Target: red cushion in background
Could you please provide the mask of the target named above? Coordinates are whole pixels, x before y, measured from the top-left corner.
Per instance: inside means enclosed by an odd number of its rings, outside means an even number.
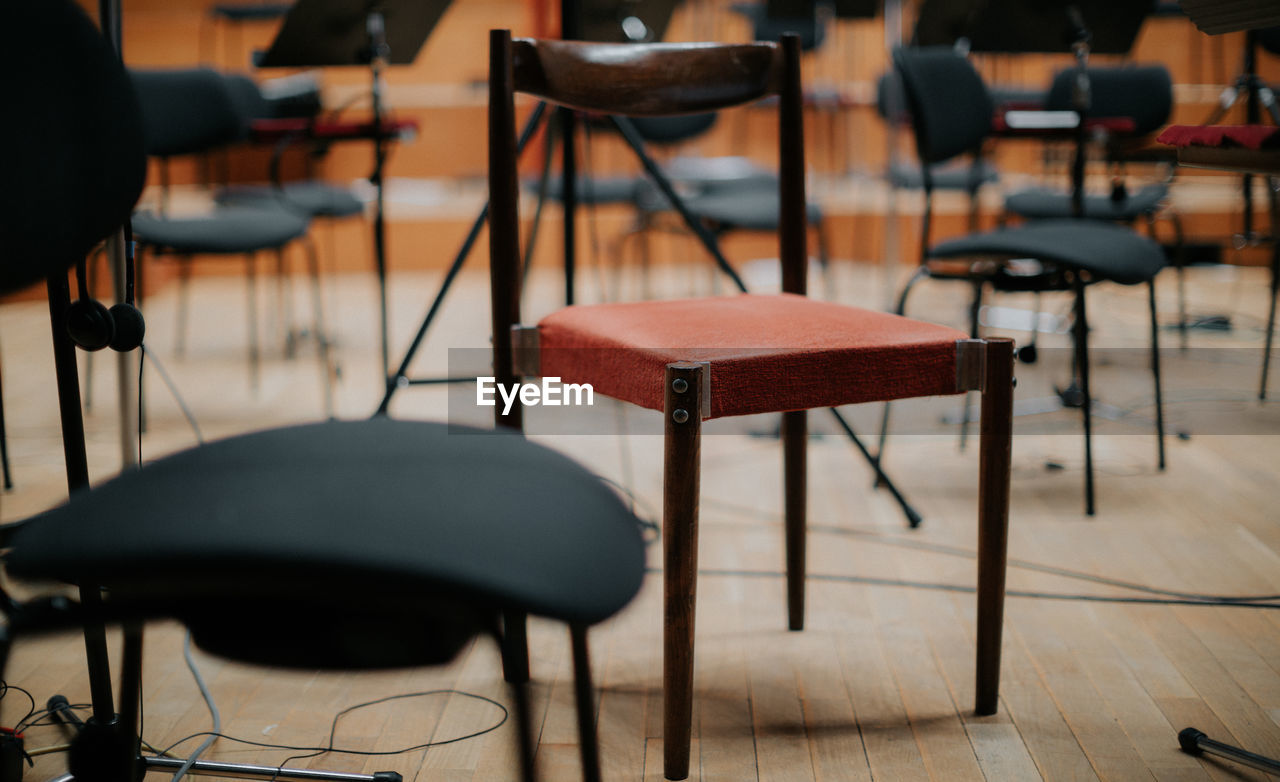
[[[1243,147],[1255,150],[1268,146],[1280,145],[1280,128],[1268,125],[1170,125],[1157,136],[1157,142],[1177,147]]]
[[[679,361],[709,361],[711,366],[711,417],[806,409],[854,403],[956,393],[956,341],[968,338],[962,331],[891,315],[784,294],[736,296],[568,307],[539,322],[541,375],[575,383],[591,383],[596,392],[656,410],[663,409],[663,383],[666,364]]]

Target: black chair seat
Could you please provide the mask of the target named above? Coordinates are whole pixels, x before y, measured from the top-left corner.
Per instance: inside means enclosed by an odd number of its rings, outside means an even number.
[[[985,160],[980,163],[977,171],[973,170],[972,164],[965,162],[958,164],[932,167],[931,172],[932,183],[935,190],[950,190],[969,191],[975,184],[979,185],[998,182],[999,174],[995,166]],[[904,189],[921,189],[923,185],[922,171],[918,166],[900,162],[896,162],[888,168],[887,179],[892,186]]]
[[[305,234],[308,224],[306,217],[283,207],[261,204],[253,207],[243,206],[219,207],[209,214],[188,218],[167,218],[144,212],[136,213],[133,218],[133,231],[140,241],[178,253],[240,254],[281,247]]]
[[[1168,194],[1168,187],[1164,184],[1150,184],[1120,199],[1113,199],[1108,195],[1085,195],[1084,217],[1095,220],[1131,221],[1155,211]],[[1006,197],[1005,205],[1006,211],[1027,219],[1046,219],[1069,218],[1073,216],[1071,197],[1067,192],[1037,189],[1031,189],[1011,194]]]
[[[1052,220],[1032,223],[1012,228],[969,235],[941,242],[931,247],[930,258],[957,258],[981,256],[1028,258],[1071,266],[1088,271],[1095,279],[1104,279],[1123,284],[1135,284],[1151,280],[1166,264],[1165,254],[1159,245],[1123,226],[1087,220]]]
[[[506,608],[588,625],[611,616],[637,592],[643,576],[644,550],[637,521],[608,486],[570,459],[516,435],[442,424],[379,420],[302,425],[234,437],[173,455],[121,476],[31,520],[14,535],[7,569],[18,577],[96,584],[107,588],[111,604],[144,618],[173,616],[189,624],[197,641],[214,652],[250,662],[311,667],[363,668],[428,664],[449,658],[469,638],[468,617],[442,613],[441,605],[469,605],[480,618]]]
[[[767,231],[777,230],[779,217],[779,197],[776,189],[743,188],[743,189],[720,191],[688,199],[687,206],[694,215],[709,221],[724,229],[737,229]],[[819,224],[823,217],[821,207],[811,201],[807,204],[806,215],[809,224]]]
[[[220,204],[257,206],[274,203],[300,212],[314,218],[340,218],[362,214],[365,206],[348,187],[317,180],[305,180],[285,183],[282,188],[283,192],[273,187],[247,185],[226,187],[215,197]]]

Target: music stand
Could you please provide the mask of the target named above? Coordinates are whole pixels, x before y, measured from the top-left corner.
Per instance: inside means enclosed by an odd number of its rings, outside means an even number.
[[[387,135],[383,126],[384,102],[382,72],[387,65],[410,65],[449,5],[450,0],[299,0],[290,10],[278,34],[258,63],[259,67],[283,67],[300,68],[346,66],[361,66],[370,68],[373,119],[370,137],[374,145],[374,169],[369,178],[375,189],[374,246],[379,292],[382,375],[384,382],[389,375],[387,272],[385,235],[384,180]]]
[[[1273,0],[1179,0],[1181,9],[1201,31],[1207,34],[1218,34],[1243,30],[1253,30],[1280,25],[1280,9]]]
[[[919,14],[912,44],[916,46],[951,46],[962,38],[968,40],[970,51],[990,53],[1072,53],[1076,33],[1069,21],[1069,9],[1074,6],[1091,34],[1089,49],[1092,54],[1125,54],[1131,49],[1144,19],[1152,10],[1151,0],[925,0]]]

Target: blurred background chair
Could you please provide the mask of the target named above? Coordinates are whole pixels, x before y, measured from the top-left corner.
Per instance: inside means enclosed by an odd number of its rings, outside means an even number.
[[[1116,67],[1092,67],[1087,70],[1090,93],[1089,117],[1126,121],[1127,125],[1095,123],[1089,138],[1091,146],[1098,149],[1112,176],[1108,193],[1084,192],[1082,217],[1133,226],[1141,221],[1151,237],[1158,242],[1157,220],[1167,219],[1175,232],[1169,255],[1177,274],[1178,327],[1183,348],[1187,342],[1187,327],[1185,281],[1185,239],[1181,218],[1168,202],[1174,169],[1170,155],[1152,144],[1154,134],[1168,122],[1173,106],[1172,79],[1163,65],[1127,65]],[[1074,218],[1073,194],[1070,188],[1028,187],[1005,195],[1005,215],[1028,220]],[[1073,88],[1080,71],[1072,67],[1055,74],[1042,108],[1047,111],[1073,111]],[[1163,167],[1164,173],[1133,188],[1128,176],[1130,166]]]
[[[180,285],[184,291],[196,258],[242,258],[245,268],[247,299],[249,376],[251,387],[258,387],[260,363],[256,282],[258,253],[274,253],[278,270],[285,268],[284,253],[286,246],[306,235],[310,217],[280,201],[259,200],[252,203],[220,205],[199,204],[189,210],[175,211],[169,180],[169,159],[174,156],[200,154],[243,139],[248,125],[222,75],[206,69],[160,71],[134,71],[132,75],[144,116],[148,154],[158,159],[160,201],[153,210],[139,211],[133,219],[134,234],[147,258],[172,258],[177,264]],[[330,361],[325,340],[318,340],[327,411],[331,409]],[[176,333],[185,333],[188,307],[179,305]],[[318,286],[318,261],[311,255],[313,279]],[[317,322],[317,333],[323,333],[322,325]]]
[[[933,206],[932,167],[979,147],[991,133],[995,106],[978,73],[964,57],[950,48],[901,48],[894,51],[894,65],[902,78],[924,179],[925,209],[922,222],[921,263],[899,296],[897,312],[904,315],[910,290],[923,279],[961,281],[971,289],[969,335],[977,339],[983,291],[988,286],[995,291],[1064,291],[1074,293],[1073,344],[1085,439],[1085,512],[1091,516],[1095,511],[1092,457],[1092,398],[1089,382],[1088,329],[1085,296],[1085,286],[1103,281],[1147,285],[1151,328],[1151,362],[1155,387],[1157,464],[1164,469],[1163,414],[1160,381],[1154,276],[1166,265],[1161,246],[1123,227],[1084,218],[1036,221],[1020,226],[964,236],[937,243],[930,241]],[[881,439],[882,458],[890,417],[886,406]],[[967,404],[960,423],[963,438],[969,417]]]

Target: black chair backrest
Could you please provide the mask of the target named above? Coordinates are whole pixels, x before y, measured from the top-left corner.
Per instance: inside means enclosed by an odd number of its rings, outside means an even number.
[[[6,150],[0,168],[0,293],[17,290],[68,268],[124,222],[141,192],[145,179],[146,163],[137,98],[116,55],[90,19],[70,0],[0,3],[0,68],[9,75],[5,96],[13,114],[0,125],[0,148]]]
[[[263,119],[272,118],[275,114],[271,102],[265,97],[257,84],[252,78],[239,74],[221,74],[231,98],[232,104],[241,118],[242,123],[246,125],[256,119]]]
[[[159,157],[199,153],[237,141],[244,136],[246,125],[224,77],[210,69],[186,69],[182,70],[132,70],[131,74],[142,108],[148,154]]]
[[[1148,135],[1166,124],[1172,111],[1173,101],[1172,81],[1168,70],[1161,65],[1088,68],[1091,100],[1088,115],[1095,117],[1126,117],[1135,120],[1135,135]],[[1070,110],[1074,108],[1072,96],[1077,69],[1069,68],[1057,74],[1052,83],[1044,106],[1050,110]]]
[[[893,55],[895,68],[901,77],[906,100],[906,108],[911,117],[919,156],[924,163],[933,164],[943,162],[963,153],[976,151],[990,132],[994,109],[993,101],[982,79],[969,61],[949,47],[895,48]]]

